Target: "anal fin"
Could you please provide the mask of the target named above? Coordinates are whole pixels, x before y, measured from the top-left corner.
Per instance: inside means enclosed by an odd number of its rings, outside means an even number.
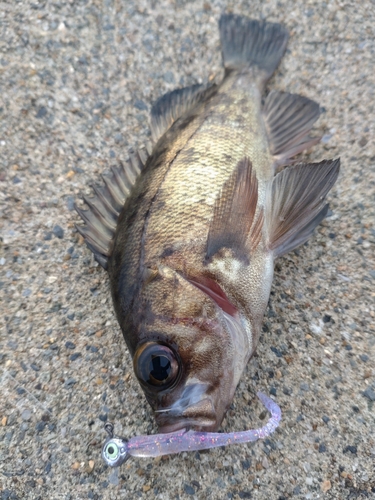
[[[306,241],[326,215],[328,208],[326,201],[326,196],[336,181],[339,173],[340,165],[340,159],[335,160],[327,160],[314,164],[303,164],[285,169],[274,177],[267,196],[266,203],[267,210],[266,215],[266,225],[269,237],[268,247],[274,252],[275,257],[280,256],[292,250]]]
[[[320,115],[319,105],[314,101],[302,96],[278,91],[271,91],[267,97],[264,105],[263,112],[269,139],[270,149],[275,159],[276,166],[285,165],[289,163],[290,158],[314,145],[320,141],[320,137],[313,137],[309,136],[312,127]]]
[[[224,185],[215,203],[213,217],[209,229],[207,241],[206,260],[210,260],[221,248],[231,248],[239,258],[247,260],[250,252],[259,242],[263,225],[263,213],[261,211],[256,221],[255,214],[257,209],[258,197],[258,184],[255,172],[249,159],[246,157],[239,161],[235,170]]]

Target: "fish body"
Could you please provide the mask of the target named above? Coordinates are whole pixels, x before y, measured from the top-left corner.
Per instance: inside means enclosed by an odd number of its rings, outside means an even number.
[[[272,280],[273,266],[271,253],[262,251],[264,240],[251,257],[251,263],[232,257],[230,250],[222,250],[222,257],[206,263],[207,235],[215,203],[223,186],[243,158],[250,158],[259,177],[264,197],[266,182],[273,176],[271,159],[265,133],[260,127],[260,93],[255,84],[248,94],[248,78],[233,74],[209,100],[196,107],[194,115],[172,125],[171,130],[161,138],[144,171],[151,170],[142,187],[142,193],[134,192],[127,202],[137,208],[134,217],[130,210],[124,210],[124,216],[119,222],[112,256],[109,262],[109,274],[116,309],[123,331],[135,332],[130,348],[133,353],[139,343],[154,338],[178,345],[179,354],[184,363],[190,365],[195,378],[210,388],[213,380],[223,386],[217,393],[219,397],[212,409],[213,429],[216,429],[233,394],[246,363],[255,348]],[[191,282],[207,276],[217,282],[238,312],[225,320],[223,311],[208,295]],[[165,408],[172,404],[170,392],[163,395]],[[235,334],[224,326],[225,322],[232,323]],[[149,271],[156,273],[155,279],[149,280]],[[133,245],[138,241],[138,252],[133,252]],[[226,405],[218,412],[218,402]],[[228,397],[221,398],[224,391],[228,393]],[[159,420],[166,416],[160,413]],[[227,373],[223,375],[224,365]]]
[[[224,15],[219,22],[225,72],[224,80],[218,85],[196,86],[177,90],[164,96],[153,106],[151,124],[154,145],[148,152],[133,156],[127,166],[114,170],[104,189],[97,191],[97,200],[85,200],[91,208],[88,212],[79,211],[88,226],[80,230],[99,261],[108,271],[113,301],[117,317],[133,359],[135,373],[155,414],[162,433],[185,428],[208,431],[217,431],[230,404],[244,368],[256,348],[272,282],[274,259],[306,241],[328,210],[324,199],[338,176],[339,161],[327,161],[290,167],[275,175],[277,167],[288,164],[291,157],[319,141],[308,135],[319,114],[319,106],[305,97],[279,92],[271,92],[262,106],[262,94],[266,82],[276,68],[286,48],[288,33],[282,25],[253,21],[240,16]]]

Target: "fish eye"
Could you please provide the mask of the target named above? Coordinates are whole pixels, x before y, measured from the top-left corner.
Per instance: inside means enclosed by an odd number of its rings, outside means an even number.
[[[172,386],[177,380],[179,373],[179,363],[175,354],[168,346],[154,342],[149,342],[140,346],[136,352],[133,361],[135,373],[141,384],[155,391],[159,391],[164,390]]]

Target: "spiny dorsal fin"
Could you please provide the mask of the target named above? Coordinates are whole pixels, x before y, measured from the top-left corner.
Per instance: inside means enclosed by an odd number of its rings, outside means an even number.
[[[89,208],[84,210],[75,205],[76,210],[85,223],[85,225],[76,225],[78,232],[83,236],[88,247],[94,254],[95,258],[104,269],[107,269],[107,262],[111,252],[112,243],[116,228],[119,215],[130,192],[139,174],[143,168],[149,155],[148,149],[143,148],[135,153],[130,151],[128,160],[124,165],[122,161],[118,167],[112,166],[110,176],[102,176],[104,184],[103,186],[92,185],[95,194],[92,198],[83,197],[84,201]]]
[[[162,135],[170,128],[173,123],[185,113],[194,107],[198,103],[206,99],[216,88],[215,84],[196,84],[191,86],[171,91],[160,97],[154,104],[151,111],[151,121],[150,125],[153,142],[157,142]]]
[[[274,177],[267,195],[266,204],[267,209],[266,221],[269,238],[268,245],[276,257],[287,253],[306,241],[311,235],[318,224],[322,221],[328,210],[328,206],[325,200],[326,196],[336,181],[339,173],[340,165],[340,159],[335,160],[325,160],[319,163],[303,164],[285,169]]]
[[[255,172],[249,159],[245,156],[238,164],[234,172],[225,183],[221,192],[217,198],[215,204],[213,217],[209,228],[209,232],[207,241],[206,260],[208,260],[222,248],[231,248],[238,257],[247,260],[249,256],[250,251],[256,247],[260,240],[263,222],[263,214],[262,210],[254,224],[254,221],[258,199],[258,184]]]
[[[314,145],[320,141],[320,137],[312,137],[308,135],[311,130],[313,125],[320,115],[319,106],[316,102],[302,96],[278,91],[271,91],[267,97],[265,103],[263,110],[271,151],[275,158],[276,166],[286,165],[289,159],[306,149]]]

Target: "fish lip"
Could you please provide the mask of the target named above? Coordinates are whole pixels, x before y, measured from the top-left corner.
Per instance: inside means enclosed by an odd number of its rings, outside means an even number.
[[[216,419],[213,421],[205,423],[198,419],[186,419],[182,417],[175,417],[171,418],[169,422],[165,424],[158,424],[158,428],[161,433],[168,433],[178,431],[183,429],[197,431],[207,431],[213,432],[212,431],[216,430]],[[177,420],[174,423],[173,420]]]
[[[156,413],[156,419],[160,432],[164,433],[171,432],[183,429],[190,429],[196,431],[201,431],[212,430],[216,428],[218,424],[216,410],[210,397],[206,397],[184,408],[177,412],[167,412]]]

